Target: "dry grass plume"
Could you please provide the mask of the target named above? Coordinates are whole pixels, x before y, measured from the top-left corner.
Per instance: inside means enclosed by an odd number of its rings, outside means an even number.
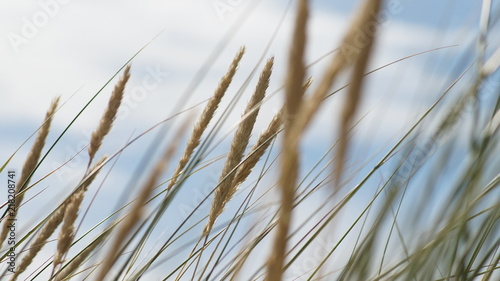
[[[233,185],[233,180],[236,174],[235,169],[242,159],[245,150],[248,144],[256,119],[258,115],[261,103],[265,96],[266,91],[269,85],[269,80],[271,75],[274,62],[274,58],[270,58],[264,67],[253,95],[247,105],[243,115],[243,118],[238,127],[235,134],[224,166],[220,177],[218,186],[215,190],[214,200],[209,213],[209,218],[203,234],[209,233],[213,226],[217,218],[223,211],[227,202],[229,201],[236,190],[237,185]]]
[[[289,230],[292,212],[298,166],[298,145],[297,140],[291,133],[291,128],[294,124],[296,116],[295,116],[301,105],[304,92],[303,82],[305,77],[304,53],[305,51],[307,24],[309,13],[308,0],[300,0],[298,3],[295,25],[288,65],[289,65],[285,87],[285,105],[286,115],[284,131],[283,148],[283,152],[281,162],[281,174],[279,180],[279,184],[281,191],[281,204],[279,212],[278,222],[273,244],[272,252],[268,260],[267,269],[266,280],[273,281],[282,279],[283,271],[283,265],[287,244],[287,238]]]
[[[172,178],[168,186],[167,190],[170,190],[174,186],[194,151],[200,143],[200,140],[205,130],[213,117],[215,112],[217,109],[219,104],[227,90],[235,74],[239,64],[245,52],[245,47],[242,47],[235,56],[227,72],[221,79],[214,93],[208,102],[195,126],[194,127],[184,152],[180,159]]]
[[[44,122],[39,131],[35,141],[25,162],[22,169],[21,175],[19,179],[18,184],[16,188],[16,194],[15,209],[16,211],[11,219],[15,219],[17,215],[17,211],[24,198],[24,194],[23,190],[28,186],[30,179],[32,173],[39,161],[43,147],[44,147],[45,141],[50,129],[52,118],[57,108],[59,101],[59,96],[52,101],[52,102],[46,114]],[[0,245],[5,240],[9,231],[7,227],[7,220],[4,220],[2,230],[0,236]]]
[[[89,159],[88,167],[90,168],[91,163],[96,153],[99,149],[105,136],[108,134],[111,129],[113,122],[114,121],[122,100],[127,82],[130,77],[130,65],[126,66],[123,74],[115,86],[108,103],[107,109],[101,118],[99,126],[92,134],[89,147],[88,149]]]
[[[84,176],[84,181],[71,196],[66,204],[64,214],[63,224],[59,235],[57,249],[53,263],[54,271],[63,261],[63,259],[70,247],[76,235],[74,227],[82,201],[89,186],[93,181],[102,167],[102,164],[106,161],[107,157],[103,156],[93,167],[88,175]]]

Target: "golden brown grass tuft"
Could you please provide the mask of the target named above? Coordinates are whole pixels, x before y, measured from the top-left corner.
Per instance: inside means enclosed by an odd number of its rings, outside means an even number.
[[[309,99],[296,108],[293,99],[295,94],[300,101],[301,95],[297,93],[298,87],[290,82],[290,78],[287,81],[286,95],[287,115],[287,121],[285,125],[284,150],[281,162],[282,172],[280,179],[280,186],[282,190],[282,201],[276,236],[274,242],[274,249],[269,261],[267,275],[267,280],[281,280],[283,272],[283,264],[289,225],[291,216],[297,172],[298,158],[298,145],[300,138],[323,101],[335,78],[341,70],[354,63],[353,79],[354,87],[349,91],[348,104],[344,110],[341,127],[343,127],[340,138],[344,140],[344,145],[340,145],[337,172],[337,181],[339,181],[343,158],[346,147],[346,134],[359,99],[360,86],[375,34],[376,27],[378,23],[376,18],[382,1],[376,0],[372,1],[367,0],[358,11],[341,45],[340,51],[334,57],[330,65],[326,70],[317,88]],[[306,19],[307,13],[303,11],[307,8],[307,1],[299,1],[299,4],[295,34],[292,49],[297,48],[297,37],[305,38],[302,34]],[[288,77],[293,77],[297,73],[303,73],[300,69],[304,68],[303,63],[293,56],[292,51]],[[367,43],[360,47],[357,38],[363,35],[368,38]],[[366,34],[359,33],[367,30],[371,31]]]
[[[259,161],[267,149],[270,145],[272,140],[276,137],[282,127],[283,124],[285,108],[283,106],[275,115],[272,119],[267,128],[260,134],[256,144],[252,147],[243,160],[241,164],[238,168],[232,184],[235,188],[245,181],[252,171],[255,166]],[[312,82],[310,77],[303,86],[304,92],[308,89]]]
[[[26,270],[38,253],[43,247],[50,236],[54,233],[58,226],[62,223],[64,218],[68,216],[71,217],[75,207],[77,204],[72,204],[75,200],[79,200],[80,204],[83,198],[83,194],[87,189],[97,175],[97,173],[101,167],[100,165],[106,159],[104,158],[96,164],[95,170],[92,175],[88,176],[75,192],[60,205],[56,209],[49,217],[46,224],[42,226],[42,228],[34,240],[31,247],[21,261],[15,275],[14,273],[12,280],[16,280],[17,276]],[[61,244],[68,244],[67,247],[70,247],[71,242],[68,243],[69,229],[67,226],[61,230],[60,240],[62,235],[63,240],[58,242]],[[62,257],[64,255],[57,252],[56,256]],[[59,247],[63,248],[66,246],[58,246]],[[69,221],[72,218],[68,218]],[[67,213],[69,209],[69,213]]]
[[[27,268],[32,262],[36,256],[43,247],[47,241],[49,237],[53,234],[55,230],[62,221],[64,214],[64,208],[57,208],[42,229],[35,238],[33,242],[32,241],[31,246],[28,250],[28,253],[24,256],[15,271],[10,280],[12,281],[16,280],[19,275],[24,272]]]
[[[273,249],[268,261],[266,280],[274,281],[282,279],[284,257],[287,244],[287,239],[291,217],[298,166],[298,154],[297,139],[292,137],[291,129],[295,121],[296,115],[301,105],[304,92],[303,82],[306,72],[304,64],[304,54],[306,39],[307,22],[309,14],[308,0],[299,0],[298,5],[294,31],[289,59],[289,69],[285,85],[285,109],[286,115],[284,131],[283,150],[283,156],[281,160],[281,175],[279,181],[281,192],[281,203],[278,220],[277,228],[273,242]]]
[[[235,188],[245,181],[252,171],[255,166],[263,155],[279,131],[282,126],[283,122],[283,112],[281,109],[273,118],[266,129],[260,134],[258,139],[256,143],[247,154],[244,159],[242,163],[238,168],[232,184]]]
[[[220,177],[218,186],[215,190],[214,200],[209,213],[209,219],[203,233],[206,234],[210,232],[216,219],[223,211],[227,203],[235,193],[237,186],[232,183],[236,174],[235,169],[242,159],[245,150],[248,144],[256,119],[258,115],[262,100],[264,99],[266,91],[269,85],[269,80],[271,75],[274,62],[274,58],[270,58],[267,62],[259,78],[255,91],[247,105],[243,115],[243,119],[238,126],[235,134],[224,166]]]
[[[376,18],[378,10],[380,7],[380,0],[373,1],[365,1],[362,8],[357,10],[357,14],[350,25],[341,45],[340,50],[333,58],[323,75],[318,86],[313,92],[310,98],[306,100],[297,114],[297,120],[293,130],[293,135],[298,139],[308,125],[329,92],[329,90],[340,71],[349,66],[354,62],[358,61],[361,52],[371,46],[366,45],[360,46],[357,37],[365,35],[358,33],[364,31],[368,25],[372,25],[376,26],[377,23]],[[374,33],[370,33],[370,43],[373,39]]]
[[[17,215],[17,211],[24,198],[24,192],[21,192],[29,185],[30,177],[38,162],[40,158],[43,147],[44,147],[45,141],[50,129],[52,118],[57,108],[58,103],[60,98],[56,97],[52,102],[46,114],[44,122],[39,132],[27,158],[24,163],[19,181],[15,191],[16,193],[15,209],[16,211],[11,219],[15,219]],[[0,245],[6,238],[9,230],[6,226],[8,221],[5,219],[0,236]]]
[[[287,119],[294,118],[294,116],[298,110],[301,104],[304,92],[302,87],[306,71],[304,59],[307,37],[307,20],[309,16],[309,10],[307,0],[300,0],[298,6],[294,32],[289,57],[289,70],[286,77],[285,86],[285,93],[286,97],[285,102],[287,113]]]
[[[90,168],[91,163],[96,153],[99,149],[105,136],[108,134],[111,129],[113,122],[114,121],[119,108],[123,97],[126,84],[130,77],[130,65],[127,65],[122,76],[118,82],[115,86],[108,103],[107,109],[101,118],[99,126],[92,134],[90,144],[88,150],[89,156],[89,160],[88,167]]]
[[[344,160],[346,152],[348,148],[348,132],[352,125],[353,118],[356,112],[361,96],[363,77],[368,63],[375,38],[378,23],[377,22],[377,17],[381,4],[381,0],[375,0],[371,1],[367,1],[366,4],[361,11],[356,23],[356,31],[352,31],[352,41],[357,36],[361,36],[360,32],[365,32],[365,36],[366,40],[364,46],[358,46],[360,49],[351,74],[351,81],[345,105],[343,109],[341,117],[339,145],[337,151],[336,180],[335,178],[337,188],[340,186]],[[369,26],[374,29],[368,29]],[[370,32],[366,32],[366,30],[370,30]]]
[[[216,90],[208,102],[195,126],[194,127],[184,152],[180,159],[172,178],[168,186],[167,190],[170,190],[174,186],[194,151],[200,143],[200,140],[205,130],[213,117],[214,114],[217,109],[219,104],[227,90],[235,74],[239,64],[245,52],[245,47],[242,46],[234,58],[226,74],[221,79]]]
[[[70,247],[76,235],[74,225],[78,216],[78,213],[86,191],[87,191],[88,187],[93,181],[102,167],[102,164],[106,161],[107,157],[103,156],[94,166],[87,175],[84,176],[83,182],[71,196],[66,204],[64,214],[63,225],[59,234],[57,249],[56,253],[54,257],[53,267],[55,271],[59,265],[63,262],[63,259]]]
[[[63,225],[59,235],[56,254],[55,253],[53,264],[54,270],[63,262],[63,258],[69,249],[74,238],[75,233],[74,224],[77,218],[78,214],[79,207],[84,197],[84,191],[79,189],[75,194],[71,196],[69,203],[66,208]]]
[[[83,264],[88,257],[104,240],[109,232],[106,232],[106,234],[101,235],[97,238],[81,252],[72,260],[55,276],[55,281],[59,281],[63,280],[67,278],[77,269]]]

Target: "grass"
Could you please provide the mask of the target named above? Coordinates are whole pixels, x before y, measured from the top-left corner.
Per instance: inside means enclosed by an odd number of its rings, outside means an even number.
[[[491,55],[487,52],[492,10],[490,1],[484,1],[475,53],[469,64],[443,92],[436,90],[437,98],[393,144],[381,147],[378,153],[363,157],[363,163],[351,161],[359,124],[369,115],[361,111],[366,78],[389,67],[392,63],[370,71],[369,63],[379,36],[377,16],[384,5],[383,1],[365,1],[357,10],[335,52],[324,58],[326,67],[319,77],[308,78],[308,68],[305,57],[310,12],[309,1],[298,0],[284,86],[273,93],[268,89],[276,59],[272,56],[263,64],[261,73],[240,119],[226,137],[232,138],[227,149],[217,138],[256,71],[257,66],[234,95],[230,86],[234,81],[245,52],[244,46],[236,54],[201,114],[193,119],[185,116],[191,109],[177,112],[131,139],[114,151],[101,152],[101,145],[112,131],[114,122],[133,70],[129,60],[110,80],[122,73],[110,96],[108,105],[85,150],[88,161],[85,172],[65,198],[51,198],[53,209],[44,219],[24,227],[29,230],[16,238],[15,251],[17,255],[15,273],[8,270],[11,250],[8,225],[18,212],[38,212],[24,207],[23,199],[28,194],[37,200],[43,179],[53,176],[53,172],[40,176],[37,170],[46,165],[46,156],[59,148],[58,142],[93,100],[102,93],[109,82],[89,101],[48,148],[46,144],[52,121],[57,115],[59,97],[52,102],[24,164],[17,184],[15,202],[5,202],[1,236],[3,269],[2,280],[176,280],[499,280],[500,212],[500,163],[498,159],[498,128],[500,124],[500,98],[497,87],[488,105],[480,102],[489,79],[495,79],[499,65],[498,50]],[[133,143],[163,126],[177,124],[178,130],[165,130],[168,141],[161,150],[155,143],[141,157],[156,160],[141,183],[131,180],[130,185],[136,192],[91,228],[83,229],[82,222],[89,211],[100,207],[87,200],[90,189],[95,190],[94,197],[113,184],[105,180],[122,155]],[[305,164],[302,144],[317,115],[338,95],[346,96],[335,115],[338,126],[335,138],[314,165]],[[202,175],[216,169],[217,179],[199,202],[181,214],[176,204],[182,193],[194,189]],[[264,128],[256,128],[256,121],[263,105],[275,94],[282,94],[285,102]],[[20,156],[16,150],[3,164],[1,172],[7,174],[10,159]],[[349,84],[340,84],[342,75],[347,75]],[[250,136],[262,130],[254,142]],[[459,142],[465,134],[468,145]],[[410,55],[393,63],[412,59]],[[223,147],[224,153],[213,152]],[[227,105],[222,102],[233,97]]]

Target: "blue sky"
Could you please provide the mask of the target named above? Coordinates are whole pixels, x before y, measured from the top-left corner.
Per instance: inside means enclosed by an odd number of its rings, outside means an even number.
[[[227,43],[185,105],[191,106],[209,97],[234,54],[242,44],[247,46],[247,52],[229,92],[235,93],[261,56],[275,55],[276,64],[269,90],[274,91],[282,85],[287,60],[289,35],[293,27],[293,4],[268,52],[263,53],[289,1],[261,1],[254,7],[251,1],[148,1],[123,1],[119,2],[42,0],[0,3],[0,101],[0,161],[4,161],[39,125],[53,97],[60,94],[66,103],[56,115],[48,143],[52,143],[86,102],[135,52],[159,34],[132,62],[132,74],[122,112],[101,151],[112,153],[132,135],[136,135],[179,110],[175,106],[196,73],[228,31],[245,20]],[[464,55],[471,56],[481,8],[480,1],[402,1],[388,1],[384,10],[389,20],[383,24],[375,54],[370,65],[372,69],[406,56],[444,46],[457,46],[412,58],[372,74],[366,81],[364,101],[359,116],[369,112],[365,122],[361,123],[353,148],[353,163],[364,160],[363,156],[372,154],[382,146],[389,147],[436,98],[466,65],[456,65],[457,58]],[[360,1],[312,1],[311,21],[309,26],[308,61],[312,61],[336,47],[355,8]],[[34,178],[38,178],[70,158],[88,139],[89,134],[97,124],[107,102],[114,80],[80,117],[47,159],[47,163]],[[304,167],[310,167],[332,143],[337,125],[335,119],[342,105],[342,96],[336,96],[325,103],[303,141]],[[150,134],[128,149],[110,175],[108,186],[95,205],[120,192],[120,187],[128,181],[135,163],[154,135]],[[41,183],[41,187],[49,187],[44,196],[66,193],[77,179],[68,175],[56,175]],[[268,101],[258,119],[253,141],[282,103],[282,91]],[[248,90],[224,125],[222,132],[227,132],[236,124],[250,94]],[[30,146],[31,141],[19,151],[9,166],[19,170]],[[85,156],[70,163],[71,171],[82,173],[85,167]],[[104,204],[89,221],[89,225],[101,218],[113,206]],[[310,69],[309,76],[318,77],[329,57]],[[44,200],[33,200],[31,207],[40,208],[46,204]],[[186,193],[181,198],[189,203],[193,194]],[[146,88],[145,79],[157,82]],[[223,152],[228,142],[223,142],[219,152]],[[347,81],[342,78],[336,87]],[[249,90],[254,87],[254,76]]]

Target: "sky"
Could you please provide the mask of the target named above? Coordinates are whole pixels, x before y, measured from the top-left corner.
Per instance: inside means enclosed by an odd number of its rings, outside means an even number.
[[[229,91],[233,96],[255,67],[259,71],[263,65],[261,58],[275,57],[275,65],[270,86],[270,94],[281,88],[287,68],[288,48],[293,27],[295,2],[281,0],[261,1],[228,0],[112,1],[40,0],[36,1],[3,1],[0,5],[0,129],[0,161],[4,161],[38,128],[52,99],[60,95],[64,104],[55,116],[48,143],[52,144],[80,110],[135,53],[146,46],[132,61],[131,76],[119,116],[101,151],[112,153],[129,139],[182,109],[192,107],[209,97],[238,49],[245,44],[246,52]],[[376,155],[380,148],[388,148],[462,71],[473,56],[481,5],[480,1],[453,0],[431,1],[387,0],[383,10],[380,34],[369,68],[374,69],[404,57],[440,47],[446,48],[410,58],[387,67],[369,76],[366,81],[359,117],[366,116],[359,126],[352,150],[352,163],[364,161],[364,155]],[[354,12],[360,1],[318,1],[311,1],[311,17],[308,27],[307,60],[310,64],[337,47]],[[89,106],[63,136],[35,177],[39,178],[67,161],[87,143],[90,133],[97,125],[113,86],[116,77]],[[336,95],[325,103],[303,139],[303,169],[312,166],[332,143],[336,133],[336,119],[341,109],[343,96]],[[156,131],[142,138],[124,153],[109,176],[110,187],[103,189],[95,205],[117,196],[130,177],[145,150],[155,135]],[[41,183],[40,187],[47,188],[43,196],[60,196],[67,193],[86,167],[86,155],[79,155],[63,169]],[[237,123],[257,78],[254,74],[246,91],[225,123],[218,138],[222,140],[222,146],[215,149],[214,154],[223,152],[229,141],[221,137]],[[277,91],[262,107],[252,141],[264,127],[283,102],[283,91]],[[223,163],[217,163],[209,174],[192,181],[200,183],[194,192],[199,192],[218,179],[217,170]],[[11,161],[9,168],[20,170],[32,142],[28,141]],[[113,209],[114,204],[105,204],[89,215],[89,226]],[[318,79],[331,56],[328,56],[308,69],[308,75]],[[201,195],[181,194],[179,206],[194,205]],[[28,206],[42,210],[48,203],[35,199]],[[167,123],[174,128],[181,123],[182,117]],[[39,220],[46,209],[37,217],[25,217],[26,222]],[[341,87],[347,80],[343,76],[333,88]],[[189,86],[193,79],[197,82],[194,90]],[[195,112],[200,113],[203,106],[196,106]]]

